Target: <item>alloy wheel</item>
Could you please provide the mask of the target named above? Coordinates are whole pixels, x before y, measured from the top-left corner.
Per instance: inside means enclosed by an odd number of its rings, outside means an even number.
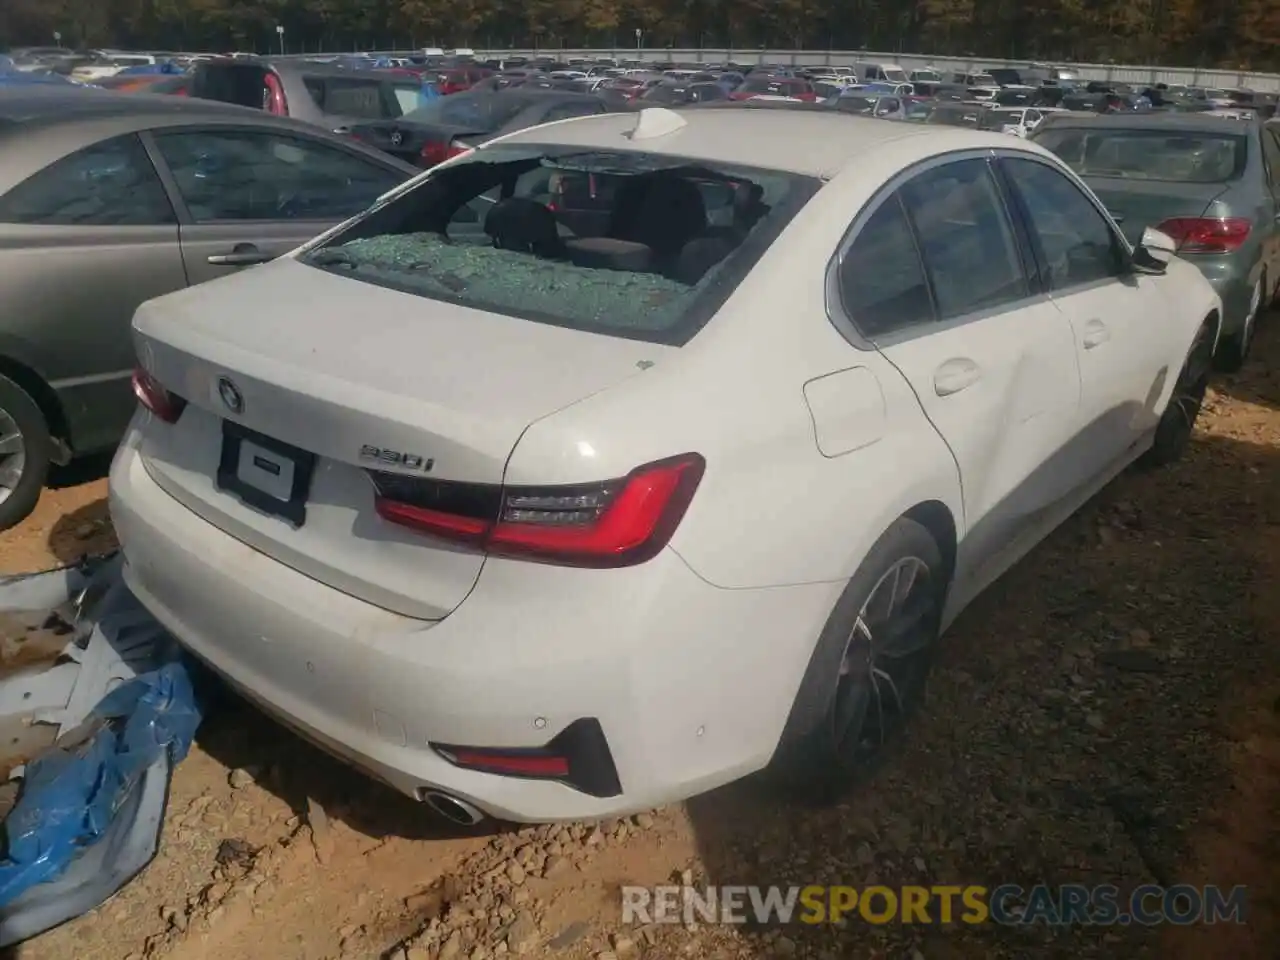
[[[901,558],[880,577],[862,606],[845,643],[831,716],[830,734],[835,751],[847,768],[860,767],[881,749],[901,727],[921,689],[928,666],[929,650],[936,631],[938,598],[930,567],[922,560],[914,556]]]
[[[6,411],[0,408],[0,503],[4,503],[11,496],[23,477],[26,465],[26,442],[16,420]]]

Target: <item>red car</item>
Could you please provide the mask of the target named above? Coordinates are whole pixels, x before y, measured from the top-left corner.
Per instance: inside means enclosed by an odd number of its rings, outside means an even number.
[[[747,77],[743,84],[730,94],[730,99],[736,101],[747,100],[760,96],[777,96],[812,102],[817,100],[818,96],[812,84],[806,80],[788,77],[762,76],[757,77],[753,74]]]
[[[447,95],[464,91],[469,89],[478,82],[492,75],[495,72],[486,68],[472,67],[445,70],[439,74],[438,88],[442,94]]]

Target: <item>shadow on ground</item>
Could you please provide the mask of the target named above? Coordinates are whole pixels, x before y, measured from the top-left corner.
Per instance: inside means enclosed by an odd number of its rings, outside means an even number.
[[[854,915],[844,927],[796,925],[747,933],[752,958],[798,955],[856,960],[885,957],[965,958],[1198,957],[1274,958],[1280,908],[1274,890],[1280,875],[1280,722],[1280,601],[1271,598],[1280,569],[1280,429],[1270,377],[1280,366],[1280,330],[1267,329],[1249,368],[1218,391],[1268,407],[1261,410],[1216,410],[1211,435],[1201,434],[1183,462],[1151,474],[1127,473],[968,609],[944,639],[928,700],[901,754],[836,807],[813,810],[781,799],[759,782],[743,782],[688,803],[709,885],[888,885],[1110,884],[1127,891],[1140,884],[1209,883],[1250,886],[1247,926],[1148,929],[1136,926],[1003,928],[990,925],[874,925]]]
[[[48,550],[62,564],[72,564],[87,556],[94,556],[115,549],[116,543],[114,531],[111,525],[107,498],[102,497],[59,517],[50,530],[48,536]]]
[[[287,730],[225,687],[219,687],[207,720],[198,733],[196,743],[213,758],[230,769],[246,769],[262,787],[286,802],[305,823],[310,799],[320,805],[331,820],[343,822],[352,829],[377,840],[389,837],[428,840],[482,836],[513,827],[489,823],[471,829],[457,826],[434,814],[429,808],[368,777]]]

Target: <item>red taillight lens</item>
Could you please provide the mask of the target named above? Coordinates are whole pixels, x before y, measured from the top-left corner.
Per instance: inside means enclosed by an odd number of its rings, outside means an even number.
[[[429,142],[422,147],[419,158],[419,164],[426,169],[466,152],[466,148],[456,146],[448,142]]]
[[[132,388],[135,395],[142,405],[160,419],[168,423],[176,423],[187,404],[186,400],[172,393],[165,388],[143,368],[136,367],[132,376]]]
[[[504,775],[543,778],[561,778],[569,776],[570,765],[567,757],[540,754],[460,749],[451,754],[453,762],[459,766]]]
[[[667,544],[684,515],[703,474],[706,463],[700,455],[688,454],[639,467],[623,478],[602,483],[551,487],[502,487],[430,481],[372,470],[376,510],[383,519],[444,539],[474,545],[489,553],[571,566],[620,567],[641,563],[653,557]]]
[[[1178,243],[1178,253],[1227,253],[1238,249],[1246,242],[1251,230],[1251,222],[1244,218],[1220,218],[1189,217],[1185,218],[1172,218],[1161,223],[1156,229],[1167,234]]]

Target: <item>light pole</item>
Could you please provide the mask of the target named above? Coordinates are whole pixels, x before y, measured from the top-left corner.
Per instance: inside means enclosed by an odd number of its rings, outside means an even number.
[[[53,31],[53,37],[57,45],[61,46],[62,35],[60,31]]]
[[[642,44],[643,30],[640,28],[636,28],[635,31],[636,47],[637,51],[641,50]]]
[[[276,31],[278,36],[280,52],[283,56],[285,52],[285,42],[284,38],[285,32],[285,28],[281,25],[276,25]]]

